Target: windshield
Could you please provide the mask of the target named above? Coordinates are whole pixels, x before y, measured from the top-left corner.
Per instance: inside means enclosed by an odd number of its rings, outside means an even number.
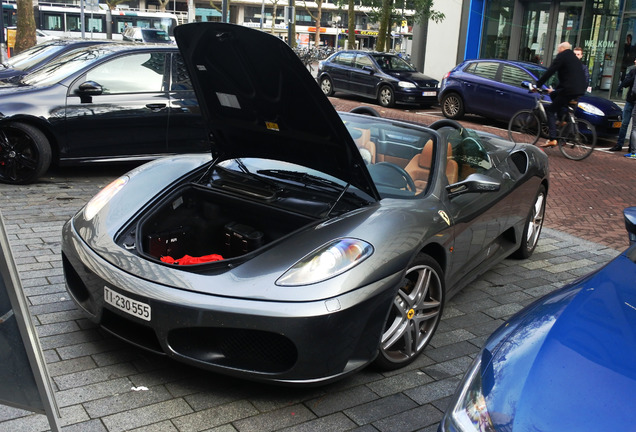
[[[36,45],[8,59],[7,64],[17,70],[27,70],[41,61],[51,57],[65,48],[66,44],[45,43]]]
[[[46,86],[55,84],[77,71],[94,63],[103,57],[109,55],[112,51],[96,47],[87,47],[74,50],[60,57],[53,62],[39,69],[35,72],[27,76],[21,83],[34,86]]]
[[[383,71],[415,71],[414,67],[400,57],[394,55],[384,54],[375,54],[372,56],[377,63]]]
[[[547,69],[544,67],[538,65],[534,66],[532,65],[524,64],[523,66],[538,79],[544,74]],[[556,87],[558,84],[558,79],[555,73],[546,83],[545,85],[549,87]]]

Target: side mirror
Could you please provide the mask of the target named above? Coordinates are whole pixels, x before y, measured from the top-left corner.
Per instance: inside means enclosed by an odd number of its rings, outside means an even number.
[[[81,84],[80,83],[78,90],[76,90],[76,93],[81,96],[94,96],[103,94],[103,89],[101,85],[93,81],[87,81]]]
[[[375,72],[374,68],[370,66],[363,66],[362,69],[363,70],[370,73],[370,74],[374,74]]]
[[[470,174],[465,180],[446,186],[449,198],[450,198],[467,193],[493,192],[499,190],[501,185],[490,177],[482,174]]]
[[[636,243],[636,207],[629,207],[624,209],[623,213],[624,217],[626,230],[627,230],[629,235],[630,244]]]

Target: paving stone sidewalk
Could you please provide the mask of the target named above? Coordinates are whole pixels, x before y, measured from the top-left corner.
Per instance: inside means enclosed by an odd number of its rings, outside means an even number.
[[[212,431],[217,432],[326,431],[435,431],[445,408],[463,373],[489,334],[509,316],[534,300],[570,280],[601,266],[619,253],[617,249],[545,228],[534,257],[526,261],[506,260],[465,289],[447,305],[441,324],[431,344],[415,363],[406,368],[389,373],[381,373],[371,367],[345,380],[323,387],[304,389],[277,387],[243,381],[198,370],[132,347],[105,333],[83,318],[65,292],[60,253],[61,227],[94,193],[125,171],[124,167],[54,171],[37,184],[25,186],[0,185],[1,209],[22,283],[45,355],[62,415],[63,431]],[[0,432],[47,431],[49,426],[45,416],[0,405]]]

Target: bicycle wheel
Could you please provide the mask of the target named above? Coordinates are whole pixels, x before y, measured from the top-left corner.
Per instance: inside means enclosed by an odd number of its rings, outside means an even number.
[[[515,143],[522,144],[529,144],[534,145],[538,141],[541,129],[539,118],[535,115],[533,111],[527,110],[523,110],[516,113],[510,120],[508,128],[508,133],[509,139]]]
[[[595,129],[593,125],[587,121],[582,119],[576,119],[576,125],[569,123],[561,128],[558,141],[560,151],[566,158],[574,160],[581,160],[586,158],[593,152],[597,138]]]

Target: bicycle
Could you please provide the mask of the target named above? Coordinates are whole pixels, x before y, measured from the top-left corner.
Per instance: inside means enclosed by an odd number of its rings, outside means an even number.
[[[573,99],[568,105],[567,112],[561,122],[557,122],[558,129],[557,144],[560,151],[566,158],[574,160],[582,160],[589,156],[593,151],[597,141],[596,131],[593,125],[586,120],[576,118],[575,113],[578,101]],[[531,83],[525,82],[521,85],[531,90],[535,89],[539,94],[534,108],[530,110],[522,110],[516,113],[511,119],[508,126],[508,135],[510,140],[516,143],[536,144],[540,136],[548,136],[548,131],[547,127],[548,123],[545,105],[552,103],[544,98],[548,91],[534,87]]]

